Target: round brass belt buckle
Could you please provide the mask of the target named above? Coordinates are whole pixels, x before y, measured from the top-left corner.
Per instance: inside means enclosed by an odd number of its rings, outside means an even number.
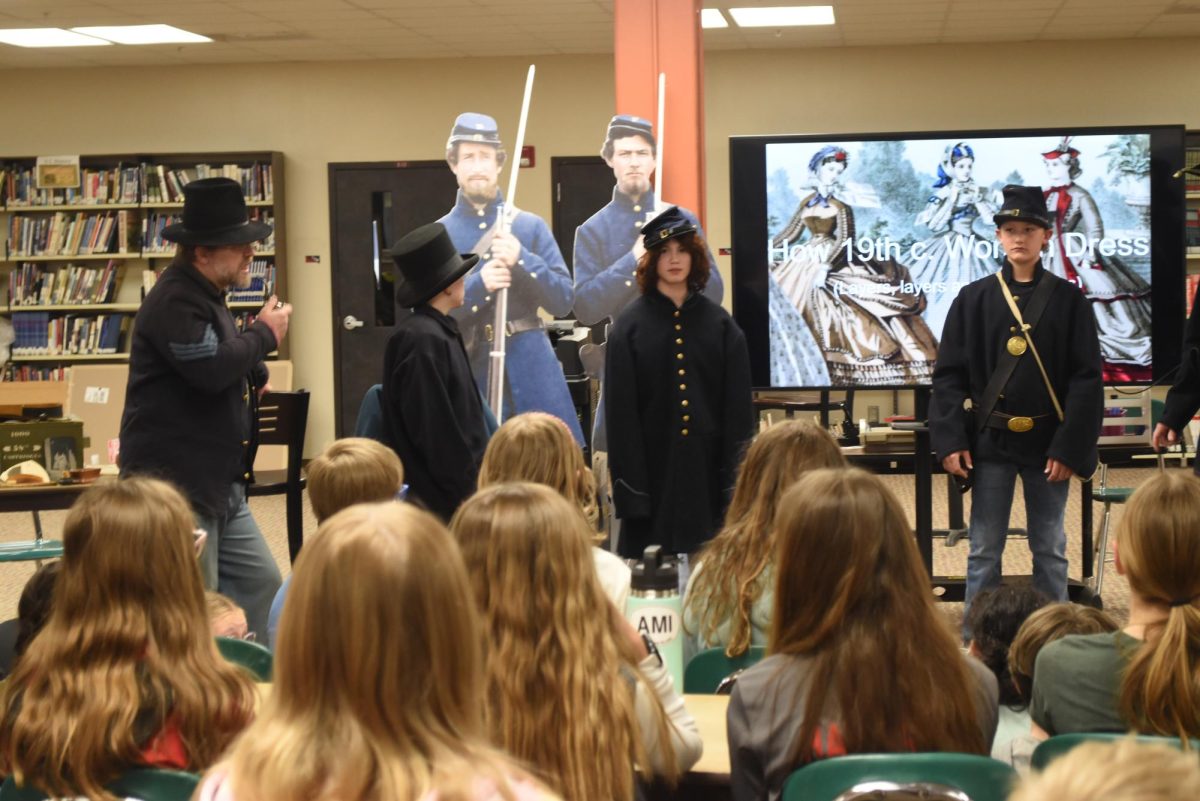
[[[1032,418],[1024,416],[1015,416],[1008,419],[1006,424],[1008,429],[1015,433],[1023,433],[1031,430],[1034,426],[1034,422]]]
[[[1014,336],[1007,339],[1006,348],[1011,355],[1018,356],[1023,355],[1027,349],[1028,344],[1024,337],[1018,336]]]

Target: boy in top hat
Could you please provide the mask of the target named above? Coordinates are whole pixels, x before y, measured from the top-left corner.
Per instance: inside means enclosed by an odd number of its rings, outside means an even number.
[[[637,263],[645,251],[640,231],[667,204],[656,197],[650,181],[655,169],[656,142],[650,121],[631,115],[616,115],[609,122],[601,154],[616,178],[612,200],[583,223],[576,231],[573,262],[575,286],[575,314],[586,326],[610,323],[639,294],[635,274]],[[702,294],[719,305],[723,296],[723,283],[711,251],[705,246],[709,278]],[[607,450],[603,382],[600,400],[596,413],[592,442],[592,452]],[[675,207],[693,225],[703,240],[704,234],[695,215],[687,209]]]
[[[416,229],[396,242],[390,253],[398,269],[397,301],[401,307],[413,307],[413,313],[398,324],[386,347],[382,385],[384,430],[405,468],[411,497],[447,521],[473,491],[488,437],[483,406],[457,323],[449,314],[464,303],[465,276],[480,260],[476,254],[460,255],[442,224],[432,223]]]
[[[245,609],[250,629],[265,637],[269,605],[280,583],[279,570],[246,504],[245,491],[257,446],[256,406],[268,386],[264,357],[280,345],[288,329],[291,307],[271,296],[252,323],[239,333],[224,300],[226,289],[248,285],[254,244],[270,235],[271,226],[250,220],[239,183],[224,177],[196,180],[185,186],[182,221],[164,228],[162,238],[178,243],[175,258],[142,303],[135,319],[126,400],[120,428],[121,475],[146,474],[170,480],[186,494],[208,539],[200,562],[206,586],[229,596]]]
[[[1067,598],[1067,566],[1063,515],[1071,476],[1090,477],[1098,462],[1097,444],[1102,418],[1101,360],[1094,316],[1079,288],[1043,269],[1041,257],[1051,238],[1051,221],[1041,188],[1010,185],[1003,188],[1004,205],[995,215],[998,239],[1007,255],[999,272],[963,287],[948,312],[934,371],[930,423],[933,447],[945,469],[965,486],[973,486],[966,593],[967,606],[979,591],[999,584],[1016,476],[1022,479],[1035,588],[1057,601]]]
[[[479,255],[479,267],[467,275],[464,304],[452,314],[460,325],[479,391],[487,393],[491,344],[497,334],[494,330],[496,292],[508,288],[508,315],[506,325],[505,389],[502,413],[503,420],[524,411],[543,411],[561,418],[581,445],[584,439],[562,370],[550,342],[539,308],[556,317],[569,314],[573,301],[572,279],[548,225],[540,217],[507,205],[497,183],[506,159],[495,120],[487,115],[466,112],[457,117],[447,142],[446,158],[460,185],[455,206],[440,219],[458,251]],[[502,208],[507,221],[499,219]]]

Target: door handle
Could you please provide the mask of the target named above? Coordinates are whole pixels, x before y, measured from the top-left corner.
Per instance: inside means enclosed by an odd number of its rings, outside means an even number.
[[[352,315],[347,315],[343,320],[343,326],[345,330],[350,331],[354,330],[354,329],[363,327],[366,324]]]

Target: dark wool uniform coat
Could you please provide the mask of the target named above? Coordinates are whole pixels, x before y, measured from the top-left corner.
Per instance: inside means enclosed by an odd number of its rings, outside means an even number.
[[[488,439],[482,403],[455,320],[426,305],[416,307],[410,316],[403,320],[389,339],[385,353],[383,380],[383,415],[386,435],[402,461],[410,495],[447,521],[462,502],[474,492],[479,468]]]
[[[1192,417],[1200,407],[1200,316],[1197,301],[1200,301],[1200,292],[1194,301],[1185,332],[1183,351],[1177,379],[1167,395],[1161,422],[1178,434],[1182,432]],[[1194,460],[1194,472],[1200,476],[1200,460]]]
[[[694,552],[717,532],[732,489],[744,444],[753,436],[754,420],[747,346],[742,332],[726,311],[701,294],[692,293],[679,308],[655,289],[634,300],[618,318],[609,335],[606,359],[607,424],[609,429],[609,459],[617,517],[623,519],[619,553],[626,557],[639,557],[646,546],[659,543],[666,552]]]
[[[1097,444],[1103,417],[1103,391],[1100,353],[1094,316],[1088,301],[1076,286],[1050,273],[1037,263],[1033,282],[1023,284],[1012,281],[1012,269],[1006,259],[1001,271],[1022,312],[1039,281],[1053,281],[1053,291],[1032,335],[1064,413],[1064,421],[1060,424],[1031,349],[1021,356],[993,410],[1012,415],[1037,417],[1033,430],[1021,433],[985,427],[976,440],[971,419],[963,410],[964,397],[980,403],[988,381],[1005,351],[1008,339],[1017,333],[1017,324],[994,274],[973,282],[962,289],[948,312],[934,371],[930,421],[932,444],[939,460],[958,450],[970,450],[974,460],[1002,461],[1029,467],[1043,467],[1048,457],[1060,461],[1081,477],[1091,477],[1098,463]]]

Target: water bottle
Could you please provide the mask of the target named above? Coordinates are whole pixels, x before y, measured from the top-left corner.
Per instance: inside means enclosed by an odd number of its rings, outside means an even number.
[[[678,586],[678,567],[674,559],[664,555],[660,545],[652,545],[645,549],[643,560],[632,567],[631,590],[627,605],[627,616],[637,631],[650,639],[656,646],[664,665],[672,675],[676,691],[683,692],[683,668],[682,601]]]

